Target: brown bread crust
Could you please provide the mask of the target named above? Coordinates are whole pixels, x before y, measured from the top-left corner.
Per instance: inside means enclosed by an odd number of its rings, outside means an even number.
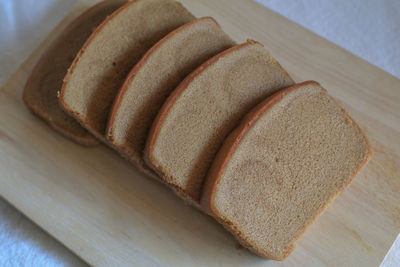
[[[265,113],[276,104],[287,94],[305,85],[312,84],[319,86],[321,85],[314,81],[306,81],[280,91],[269,97],[258,105],[244,117],[239,126],[226,138],[213,163],[210,169],[204,184],[200,205],[202,210],[213,217],[224,226],[223,227],[233,234],[236,239],[243,245],[255,253],[261,256],[276,260],[283,260],[294,250],[295,244],[281,257],[276,257],[275,255],[267,254],[259,248],[253,246],[245,236],[241,233],[239,228],[232,222],[222,216],[215,207],[214,202],[214,196],[216,188],[219,182],[220,178],[233,154],[240,143],[245,137],[249,130],[258,120]],[[349,121],[359,130],[368,145],[369,151],[367,156],[364,161],[348,180],[344,187],[337,191],[335,195],[324,206],[318,215],[314,217],[313,221],[304,227],[301,234],[297,240],[303,235],[311,224],[313,224],[320,214],[322,214],[329,205],[339,194],[345,190],[373,155],[373,151],[369,142],[365,135],[357,124],[353,120]],[[343,109],[342,110],[348,117],[348,113]],[[332,100],[339,106],[336,100]]]
[[[52,42],[37,62],[26,83],[23,92],[23,100],[27,107],[36,115],[57,131],[78,144],[86,146],[94,146],[99,144],[97,139],[65,113],[66,114],[60,118],[60,114],[53,114],[51,108],[46,106],[33,96],[33,90],[36,91],[38,85],[34,84],[42,81],[45,74],[47,73],[51,73],[52,69],[44,74],[43,69],[47,65],[52,66],[53,58],[49,55],[57,54],[58,49],[59,50],[64,48],[59,45],[62,39],[71,39],[74,31],[76,29],[89,18],[104,10],[106,8],[112,4],[114,6],[114,10],[118,7],[126,3],[126,0],[119,0],[114,2],[104,1],[99,3],[86,10],[69,24],[66,27]],[[60,88],[50,88],[51,92],[48,92],[49,96],[54,93],[55,97],[54,101],[59,102],[56,98],[56,91],[62,88],[60,83]],[[66,73],[68,66],[64,68]],[[112,13],[112,9],[108,14]],[[86,40],[82,40],[83,44]],[[90,35],[91,31],[87,34]]]
[[[65,112],[76,118],[79,123],[84,127],[87,128],[82,117],[78,114],[71,110],[71,108],[64,100],[65,88],[71,74],[75,68],[85,50],[91,43],[94,38],[101,30],[107,23],[109,21],[116,16],[126,8],[136,2],[140,0],[134,0],[127,3],[114,12],[103,21],[93,32],[87,40],[73,61],[64,78],[62,87],[58,95],[59,101],[61,106]],[[90,132],[97,137],[101,141],[108,144],[105,138],[94,131]]]
[[[172,107],[181,94],[182,94],[191,82],[206,69],[211,65],[217,61],[222,57],[227,54],[232,53],[232,51],[238,50],[245,46],[250,45],[257,44],[262,45],[257,42],[249,39],[246,43],[240,44],[226,50],[213,57],[204,63],[194,71],[185,78],[182,82],[171,94],[167,99],[158,113],[154,121],[150,130],[144,151],[143,158],[147,165],[151,168],[170,185],[175,188],[177,187],[173,184],[172,184],[170,175],[164,171],[160,165],[152,155],[154,149],[154,145],[158,137],[158,135],[166,117]],[[187,192],[180,189],[178,195],[182,198],[188,203],[196,203],[195,206],[199,207],[199,203],[196,202]],[[289,76],[285,70],[277,63],[282,72]]]
[[[155,51],[166,42],[174,35],[179,32],[180,32],[198,22],[204,20],[211,20],[222,30],[220,26],[213,18],[209,17],[203,17],[188,23],[174,30],[164,37],[147,51],[146,53],[130,72],[124,82],[113,103],[106,129],[106,138],[114,149],[118,151],[125,158],[137,166],[141,170],[157,180],[162,180],[154,171],[153,169],[148,167],[148,165],[142,163],[137,160],[129,158],[128,156],[125,156],[118,146],[113,145],[114,141],[113,137],[114,135],[114,131],[113,127],[116,119],[117,113],[121,105],[123,99],[130,85],[132,80],[137,73],[152,55],[154,51]],[[175,187],[177,186],[170,185],[172,190],[179,195],[183,196],[183,194]]]
[[[204,17],[197,20],[188,23],[174,30],[169,34],[162,39],[149,49],[139,62],[137,63],[128,75],[115,100],[110,114],[109,121],[107,125],[106,133],[106,137],[112,141],[112,125],[114,124],[115,120],[116,113],[127,90],[131,81],[134,77],[139,69],[145,64],[148,58],[152,55],[153,51],[157,50],[159,46],[160,46],[166,41],[170,38],[170,36],[183,29],[189,27],[194,23],[195,23],[199,20],[212,19],[220,28],[220,26],[213,18],[209,17]]]
[[[120,14],[124,10],[137,2],[141,1],[143,0],[130,0],[124,5],[118,9],[105,19],[93,32],[83,46],[75,58],[73,62],[68,70],[66,75],[64,79],[63,85],[60,92],[58,96],[60,104],[64,111],[76,118],[79,123],[90,132],[100,140],[104,143],[110,145],[110,144],[106,139],[103,133],[99,133],[95,130],[90,129],[86,123],[83,117],[81,117],[78,113],[73,111],[69,105],[64,100],[65,88],[69,80],[71,74],[74,70],[86,48],[91,44],[93,40],[96,36],[107,24],[111,20]],[[186,12],[190,14],[182,4],[178,2],[176,2],[179,7]],[[149,173],[148,171],[145,173]]]

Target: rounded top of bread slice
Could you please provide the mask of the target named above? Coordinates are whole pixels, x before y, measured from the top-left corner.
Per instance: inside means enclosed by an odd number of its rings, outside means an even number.
[[[129,2],[117,10],[110,16],[93,32],[76,57],[64,79],[64,83],[59,97],[61,104],[65,110],[74,116],[90,131],[100,139],[104,140],[104,135],[110,109],[116,95],[128,73],[150,47],[172,30],[194,19],[193,15],[188,12],[180,3],[172,0],[137,0]]]
[[[135,66],[129,74],[115,100],[108,123],[106,136],[116,149],[137,164],[145,166],[142,157],[148,131],[162,104],[168,96],[190,72],[211,57],[234,45],[234,43],[229,36],[225,34],[216,21],[210,17],[204,17],[188,23],[171,32],[151,48]]]
[[[269,258],[281,260],[288,256],[293,249],[296,241],[305,231],[308,226],[322,213],[327,206],[352,180],[371,156],[372,151],[366,138],[358,126],[324,89],[318,83],[310,81],[302,83],[281,91],[264,101],[251,111],[228,137],[218,153],[205,181],[201,203],[203,209],[218,218],[242,242],[256,252]]]
[[[74,58],[94,29],[110,14],[128,1],[123,0],[117,1],[103,1],[86,10],[69,24],[56,38],[46,50],[41,57],[34,68],[24,88],[23,99],[27,106],[36,114],[47,122],[54,128],[77,143],[84,145],[93,145],[98,144],[97,139],[86,130],[73,118],[67,114],[60,108],[57,97],[57,92],[61,89],[64,77]]]
[[[280,89],[285,88],[293,84],[293,80],[289,76],[261,44],[253,41],[248,42],[228,49],[207,61],[188,76],[169,97],[158,114],[150,132],[145,151],[145,161],[168,183],[179,188],[180,195],[190,202],[199,200],[203,180],[207,170],[216,152],[226,135],[239,121],[242,116],[263,99]]]

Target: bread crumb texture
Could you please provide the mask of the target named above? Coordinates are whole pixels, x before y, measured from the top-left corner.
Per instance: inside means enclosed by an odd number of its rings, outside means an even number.
[[[370,155],[369,145],[359,128],[326,92],[316,83],[310,82],[290,91],[263,113],[249,129],[239,142],[225,166],[219,173],[212,197],[212,209],[227,227],[259,254],[276,259],[284,259],[294,247],[296,241],[336,195],[343,190],[366,162]]]
[[[223,52],[211,59],[196,70],[176,89],[165,103],[158,121],[152,126],[159,129],[148,139],[155,142],[150,152],[151,163],[167,181],[181,188],[193,200],[199,202],[202,185],[207,171],[215,155],[227,134],[237,125],[243,115],[266,97],[279,90],[293,84],[293,80],[289,76],[263,46],[253,41],[248,42],[234,47]]]
[[[78,119],[85,127],[100,139],[104,137],[107,122],[110,110],[115,97],[129,72],[150,47],[171,31],[195,18],[180,4],[171,0],[138,0],[129,2],[115,12],[98,27],[85,44],[78,54],[65,78],[60,100],[65,109]]]
[[[142,156],[149,129],[163,103],[169,95],[190,72],[211,57],[234,45],[234,43],[229,36],[225,34],[215,20],[209,17],[205,17],[186,24],[170,33],[150,49],[133,69],[126,80],[114,104],[108,126],[107,137],[117,150],[137,166],[145,166]]]
[[[53,42],[41,57],[31,74],[24,89],[23,98],[27,106],[36,114],[47,122],[54,128],[66,136],[78,143],[84,145],[94,145],[98,143],[94,136],[87,131],[73,118],[64,112],[60,107],[58,102],[57,93],[61,88],[63,83],[63,79],[74,58],[92,32],[104,19],[127,1],[120,0],[102,2],[87,10],[69,24]]]

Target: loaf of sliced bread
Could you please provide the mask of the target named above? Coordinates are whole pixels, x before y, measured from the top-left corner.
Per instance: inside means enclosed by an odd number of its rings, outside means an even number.
[[[97,139],[86,130],[73,118],[67,114],[60,108],[57,97],[57,92],[61,89],[64,77],[75,56],[93,31],[107,16],[127,2],[124,0],[117,1],[105,1],[98,4],[87,10],[78,17],[65,28],[44,53],[34,68],[24,88],[23,95],[23,100],[30,110],[45,121],[55,129],[77,143],[88,146],[98,144]]]
[[[204,210],[215,217],[244,245],[260,255],[277,260],[281,260],[288,256],[295,247],[295,243],[334,198],[345,189],[373,154],[366,138],[358,126],[340,106],[327,93],[318,83],[311,81],[302,83],[281,91],[264,101],[251,111],[228,137],[219,151],[206,178],[201,201],[201,205]]]
[[[117,10],[102,23],[92,34],[79,52],[65,76],[63,86],[59,98],[61,104],[64,109],[78,120],[81,124],[102,141],[106,141],[104,137],[107,122],[110,109],[116,95],[128,73],[150,47],[171,31],[184,24],[191,21],[195,18],[179,3],[172,0],[138,0],[129,2]]]
[[[292,85],[293,81],[277,62],[260,43],[250,41],[226,50],[207,61],[188,76],[172,93],[160,110],[151,128],[144,153],[144,158],[147,164],[152,168],[184,199],[191,204],[198,205],[203,181],[210,164],[225,137],[238,123],[243,115],[268,96],[281,89]]]
[[[106,137],[116,150],[141,169],[147,172],[151,170],[144,163],[142,156],[149,128],[162,104],[168,96],[190,72],[211,57],[228,48],[234,46],[234,42],[223,31],[214,19],[206,17],[188,23],[171,32],[151,48],[131,71],[118,94],[109,118]]]

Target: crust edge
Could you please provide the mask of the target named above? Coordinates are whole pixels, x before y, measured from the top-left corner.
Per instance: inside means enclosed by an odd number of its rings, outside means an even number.
[[[214,204],[215,192],[222,174],[225,169],[227,164],[241,141],[245,137],[249,130],[258,120],[261,116],[282,99],[285,95],[302,86],[310,84],[317,85],[326,92],[325,88],[315,81],[306,81],[282,90],[264,100],[245,116],[240,124],[225,140],[223,145],[219,151],[206,178],[200,204],[203,211],[213,217],[222,224],[224,228],[231,232],[238,241],[247,248],[259,255],[275,260],[284,260],[294,249],[298,240],[302,237],[307,230],[318,218],[334,200],[337,196],[345,190],[371,158],[373,153],[370,143],[363,132],[358,125],[351,118],[351,123],[358,129],[367,145],[368,151],[363,161],[348,180],[344,186],[337,191],[314,218],[305,226],[300,234],[287,251],[283,255],[277,256],[273,255],[254,246],[242,234],[234,223],[229,221],[220,214]],[[334,98],[330,96],[336,105],[350,118],[348,114],[338,103]]]

